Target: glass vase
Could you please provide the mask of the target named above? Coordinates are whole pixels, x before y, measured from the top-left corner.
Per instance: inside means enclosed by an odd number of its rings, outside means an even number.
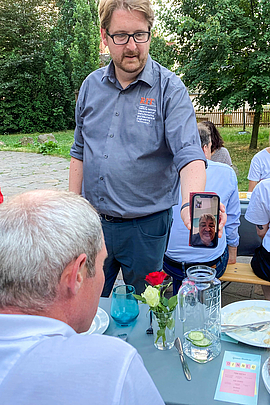
[[[174,346],[175,334],[175,309],[166,313],[162,312],[157,312],[153,311],[153,327],[154,345],[157,349],[161,350],[165,350],[170,349]]]

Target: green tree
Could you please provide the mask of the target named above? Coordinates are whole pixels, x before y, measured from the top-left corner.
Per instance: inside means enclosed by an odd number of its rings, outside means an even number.
[[[97,5],[93,0],[86,3],[85,0],[76,0],[76,11],[74,11],[73,17],[76,22],[74,28],[74,39],[71,45],[70,52],[73,67],[72,78],[75,89],[78,90],[86,76],[91,72],[95,70],[99,67],[99,47],[100,43],[99,24]]]
[[[34,130],[35,121],[38,116],[39,105],[36,101],[36,95],[39,94],[40,86],[38,82],[43,80],[42,73],[42,69],[44,57],[43,45],[48,39],[48,31],[56,15],[48,4],[48,13],[44,15],[44,8],[46,5],[45,1],[30,0],[26,2],[19,0],[12,2],[5,0],[0,0],[0,130],[4,132],[13,132],[25,129]]]
[[[94,0],[59,0],[57,4],[50,0],[15,0],[11,2],[7,0],[0,0],[0,132],[4,133],[21,132],[42,132],[50,130],[58,130],[74,127],[75,89],[79,88],[84,77],[97,67],[99,62],[99,33],[97,29],[97,6]]]
[[[255,109],[255,116],[250,144],[250,148],[257,148],[257,143],[259,123],[262,106],[270,101],[270,0],[207,0],[174,0],[172,8],[165,7],[160,17],[169,33],[174,36],[174,40],[177,46],[177,51],[176,55],[179,63],[179,70],[183,75],[184,82],[190,89],[199,92],[198,100],[201,105],[211,108],[218,106],[222,109],[230,109],[239,108],[247,101],[251,107]]]
[[[150,50],[150,54],[152,58],[163,66],[170,70],[172,69],[175,64],[175,59],[174,48],[173,44],[168,44],[163,37],[159,35],[155,32],[153,32],[151,38]]]

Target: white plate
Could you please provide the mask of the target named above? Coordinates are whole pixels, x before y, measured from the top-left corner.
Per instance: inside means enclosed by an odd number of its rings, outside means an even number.
[[[103,334],[105,332],[109,325],[109,317],[108,315],[102,308],[98,307],[97,313],[93,321],[89,330],[80,334],[85,335],[89,335],[93,333],[99,334]]]
[[[232,303],[222,308],[221,312],[222,324],[230,324],[243,325],[249,323],[264,321],[270,321],[270,301],[262,300],[246,300]],[[227,335],[240,342],[250,345],[259,347],[270,348],[270,325],[266,330],[257,332],[251,331],[247,329],[231,332],[226,332]]]
[[[270,377],[268,369],[268,363],[269,359],[267,359],[264,363],[262,369],[262,377],[266,388],[269,394],[270,394]]]

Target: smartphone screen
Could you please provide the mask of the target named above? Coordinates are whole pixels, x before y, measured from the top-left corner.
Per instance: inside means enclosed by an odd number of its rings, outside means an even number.
[[[194,247],[207,248],[215,248],[218,243],[218,235],[219,213],[220,199],[218,195],[213,193],[195,193],[192,195],[191,206],[191,222],[190,241],[190,245]]]

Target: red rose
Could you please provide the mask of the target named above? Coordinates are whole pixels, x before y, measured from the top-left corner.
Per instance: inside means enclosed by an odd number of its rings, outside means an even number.
[[[148,274],[145,279],[147,282],[153,286],[157,285],[162,284],[162,283],[167,275],[165,272],[161,271],[156,271],[158,272],[153,272]]]

